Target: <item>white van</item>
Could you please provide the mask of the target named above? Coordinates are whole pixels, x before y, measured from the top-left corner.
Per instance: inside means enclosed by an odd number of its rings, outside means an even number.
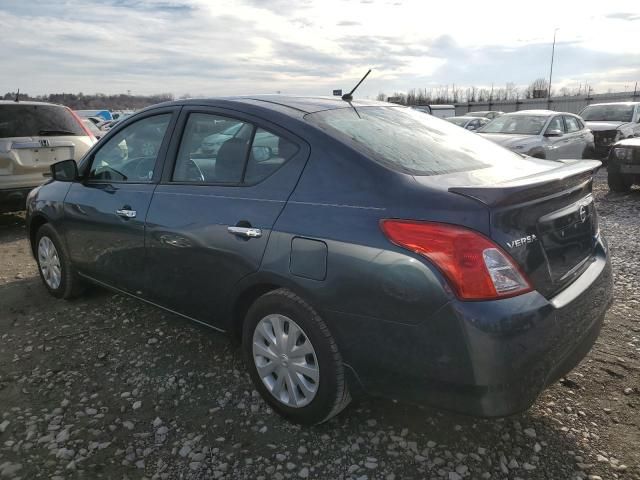
[[[456,116],[455,107],[454,105],[430,105],[431,110],[431,114],[436,117],[446,119],[444,118],[452,117]]]

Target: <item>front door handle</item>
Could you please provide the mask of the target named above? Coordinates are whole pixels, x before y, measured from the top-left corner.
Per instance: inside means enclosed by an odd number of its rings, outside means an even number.
[[[116,214],[121,217],[128,219],[135,218],[137,214],[137,212],[129,207],[126,206],[121,209],[116,210]]]
[[[261,229],[249,227],[229,226],[227,229],[229,233],[240,237],[247,238],[258,238],[262,236]]]

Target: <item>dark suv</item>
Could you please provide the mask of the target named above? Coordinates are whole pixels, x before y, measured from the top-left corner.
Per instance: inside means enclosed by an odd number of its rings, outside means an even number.
[[[79,165],[63,161],[52,168],[53,179],[32,193],[28,202],[28,233],[45,287],[56,297],[72,298],[88,283],[107,286],[226,332],[241,343],[255,387],[276,411],[296,422],[317,423],[332,417],[348,404],[351,392],[360,390],[482,416],[507,415],[528,408],[546,386],[571,370],[586,354],[597,337],[613,293],[607,245],[599,229],[592,193],[592,176],[600,161],[557,162],[522,157],[445,121],[405,107],[376,102],[278,96],[178,101],[151,107],[128,118],[107,134]],[[214,135],[220,142],[214,149],[207,146]]]

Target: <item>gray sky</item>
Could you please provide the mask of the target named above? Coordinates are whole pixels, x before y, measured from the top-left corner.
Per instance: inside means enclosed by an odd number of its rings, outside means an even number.
[[[349,89],[370,68],[375,69],[359,91],[362,97],[454,83],[458,86],[503,86],[507,82],[525,86],[538,77],[548,77],[553,31],[558,27],[554,73],[554,88],[578,86],[587,82],[598,91],[632,89],[640,77],[640,1],[570,2],[539,0],[429,2],[421,0],[207,0],[76,0],[40,1],[0,0],[0,30],[2,34],[0,92],[20,90],[32,94],[67,92],[151,94],[165,92],[198,96],[257,93],[330,94],[333,88]]]

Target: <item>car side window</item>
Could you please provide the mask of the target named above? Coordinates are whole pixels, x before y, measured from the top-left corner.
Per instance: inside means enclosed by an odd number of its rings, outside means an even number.
[[[180,145],[173,174],[171,181],[208,184],[252,184],[261,181],[276,170],[297,152],[297,146],[286,139],[260,128],[255,128],[252,124],[228,117],[202,113],[192,113],[188,117]]]
[[[265,130],[258,128],[254,136],[244,179],[245,183],[256,183],[268,177],[289,159],[297,153],[298,149],[297,145],[284,138]]]
[[[171,118],[171,114],[161,114],[142,119],[126,127],[110,139],[95,152],[88,175],[86,180],[123,182],[132,183],[148,182],[152,179],[158,156],[165,134]]]
[[[575,117],[570,116],[566,116],[564,117],[567,133],[578,132],[581,128],[578,121]]]
[[[564,133],[565,131],[564,125],[561,116],[555,116],[551,121],[548,126],[547,128],[547,132],[549,132],[552,130],[558,130]]]
[[[250,124],[233,118],[210,114],[198,113],[191,113],[187,119],[180,145],[173,174],[172,180],[178,182],[211,183],[241,183],[242,176],[254,127]]]

